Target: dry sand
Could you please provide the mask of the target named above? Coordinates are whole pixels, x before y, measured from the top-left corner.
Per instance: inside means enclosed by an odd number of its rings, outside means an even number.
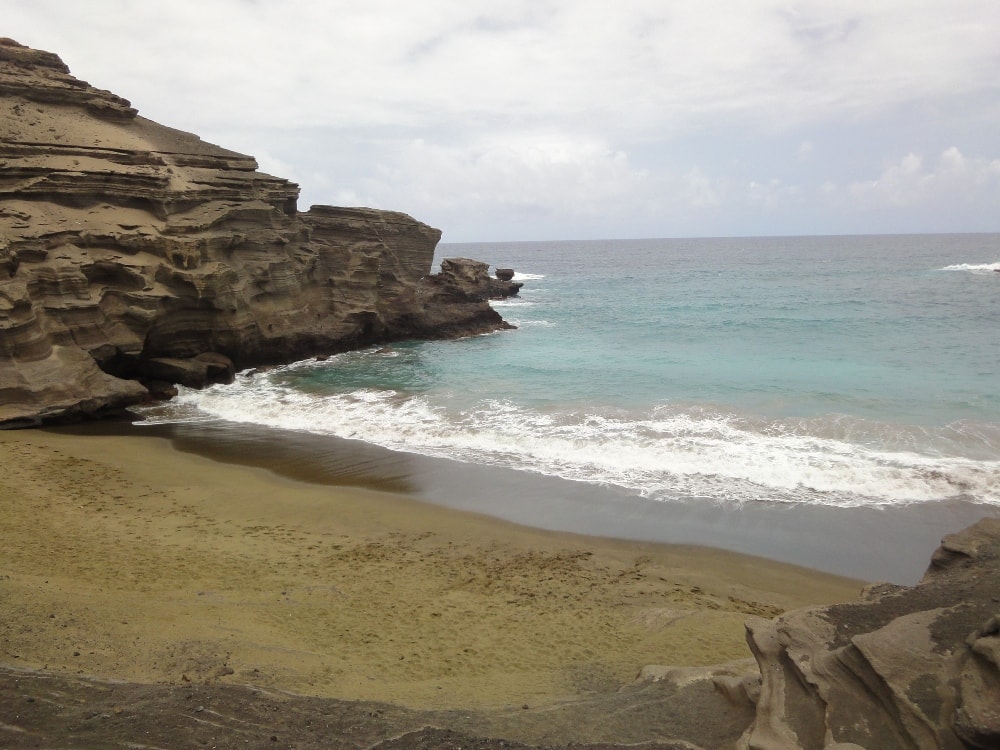
[[[144,682],[236,682],[329,697],[386,701],[418,708],[538,706],[619,689],[648,664],[703,665],[750,657],[742,630],[746,614],[772,616],[787,608],[855,599],[861,583],[722,550],[641,543],[541,531],[380,492],[291,481],[257,468],[226,464],[174,450],[166,440],[24,431],[0,433],[0,664]]]

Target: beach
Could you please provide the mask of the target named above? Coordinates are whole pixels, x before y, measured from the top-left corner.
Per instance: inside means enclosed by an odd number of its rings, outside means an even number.
[[[727,154],[723,128],[683,127],[685,105],[661,107],[681,128],[645,116],[655,91],[636,107],[608,107],[600,71],[571,64],[572,89],[589,92],[569,131],[545,112],[574,112],[572,96],[529,97],[532,116],[518,124],[518,104],[480,68],[472,98],[477,137],[461,138],[462,107],[439,106],[449,125],[436,133],[423,83],[482,52],[511,41],[552,47],[534,62],[583,59],[558,40],[615,28],[548,12],[545,25],[475,11],[436,36],[418,16],[412,43],[370,44],[394,19],[358,26],[348,13],[336,25],[408,68],[380,87],[377,59],[362,78],[311,74],[310,53],[351,46],[306,44],[269,22],[264,48],[291,46],[292,75],[270,64],[237,81],[231,54],[157,58],[153,70],[132,53],[128,97],[149,89],[149,117],[195,113],[175,124],[222,139],[235,116],[248,149],[261,112],[295,124],[295,107],[271,94],[307,82],[311,113],[287,139],[278,126],[256,129],[276,145],[257,159],[145,117],[122,96],[71,75],[69,62],[101,77],[101,55],[78,45],[73,59],[0,38],[0,715],[0,747],[291,747],[329,750],[534,749],[801,747],[993,747],[1000,744],[996,574],[1000,551],[999,246],[993,214],[975,206],[991,164],[968,127],[936,159],[918,139],[871,139],[874,149],[828,149],[823,129],[771,105],[800,96],[757,97],[797,130],[787,147],[746,150],[745,126]],[[856,41],[855,19],[792,17],[793,43]],[[195,86],[157,101],[156,81],[184,81],[197,62],[197,84],[221,81],[254,111],[212,106],[217,93]],[[659,59],[663,30],[715,26],[672,18],[615,49]],[[695,76],[663,91],[726,91],[716,53],[709,72],[667,64]],[[874,114],[890,126],[908,109],[906,91],[897,74]],[[231,12],[212,41],[259,38]],[[761,86],[734,86],[719,111],[734,114]],[[315,197],[300,190],[300,178],[326,174]],[[760,83],[768,74],[741,50],[741,65]],[[451,45],[456,28],[479,34],[473,46]],[[275,175],[297,159],[311,162],[291,180]],[[111,36],[82,22],[76,40]],[[676,142],[651,162],[658,133]],[[25,16],[29,44],[47,39]],[[673,153],[697,157],[682,175]],[[809,178],[804,163],[834,159]]]
[[[478,512],[531,527],[644,541],[717,547],[870,581],[916,585],[940,539],[1000,510],[1000,407],[995,388],[1000,339],[984,322],[998,318],[992,235],[873,236],[606,240],[441,245],[436,257],[484,258],[515,273],[524,286],[517,297],[492,303],[517,330],[453,341],[406,341],[239,372],[232,384],[182,390],[172,401],[144,410],[144,416],[184,451],[232,462],[260,460],[291,477],[385,490],[429,503]]]
[[[773,616],[789,608],[857,599],[862,581],[703,546],[665,544],[550,531],[425,502],[383,465],[369,474],[341,472],[341,481],[323,481],[264,445],[243,454],[244,465],[176,449],[168,438],[128,429],[90,429],[0,432],[0,489],[4,510],[0,517],[0,662],[21,668],[157,684],[238,683],[316,696],[389,702],[415,708],[503,708],[547,705],[615,691],[632,682],[645,665],[699,666],[750,658],[742,626],[748,615]]]

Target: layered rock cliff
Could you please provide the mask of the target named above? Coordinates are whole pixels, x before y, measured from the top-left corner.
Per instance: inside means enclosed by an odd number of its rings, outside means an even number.
[[[317,206],[304,213],[297,212],[297,185],[260,172],[254,159],[140,117],[128,101],[74,78],[59,58],[3,38],[0,42],[0,426],[23,426],[103,412],[145,399],[150,381],[199,382],[225,376],[231,368],[289,360],[402,338],[470,335],[507,327],[479,293],[457,293],[453,282],[428,278],[440,231],[399,212]]]

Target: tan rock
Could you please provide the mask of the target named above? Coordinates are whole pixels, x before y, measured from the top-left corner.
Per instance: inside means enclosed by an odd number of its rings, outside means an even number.
[[[137,384],[114,382],[137,377],[194,384],[218,379],[200,356],[210,353],[238,367],[289,361],[402,338],[470,335],[508,327],[480,295],[460,295],[428,278],[440,231],[397,212],[316,206],[304,214],[297,211],[298,185],[260,172],[254,159],[140,117],[125,99],[75,79],[57,56],[2,39],[0,43],[0,385],[0,428],[100,413],[148,396]]]
[[[741,748],[909,748],[1000,748],[1000,637],[1000,518],[989,518],[944,539],[921,583],[915,587],[882,586],[869,588],[862,602],[793,611],[771,621],[755,620],[747,624],[748,640],[763,677],[754,723],[742,737]]]

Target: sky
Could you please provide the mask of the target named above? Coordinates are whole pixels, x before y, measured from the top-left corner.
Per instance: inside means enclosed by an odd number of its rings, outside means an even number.
[[[313,204],[360,205],[403,211],[444,231],[444,242],[572,239],[1000,231],[1000,2],[994,0],[174,0],[0,0],[0,35],[59,55],[77,77],[127,98],[143,116],[257,158],[262,170],[301,185],[300,210]]]

